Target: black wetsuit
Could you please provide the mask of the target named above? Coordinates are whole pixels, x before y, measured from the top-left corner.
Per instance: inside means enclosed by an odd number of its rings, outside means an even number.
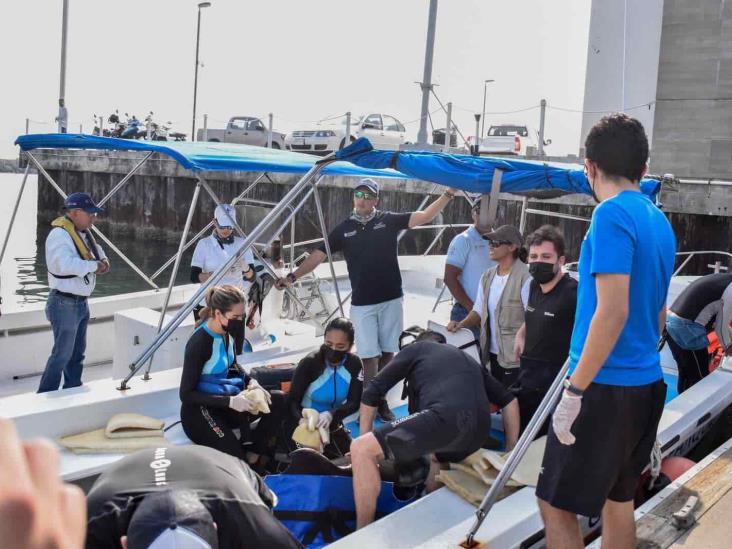
[[[283,419],[286,408],[286,397],[279,391],[270,391],[272,401],[269,414],[255,416],[245,412],[239,413],[229,407],[230,397],[202,392],[197,389],[204,366],[212,357],[214,338],[206,329],[197,329],[187,343],[180,387],[181,411],[181,421],[185,434],[195,443],[214,448],[243,460],[247,449],[260,454],[271,454],[274,450],[277,433]],[[243,377],[245,388],[250,379],[233,360],[229,365],[229,377]],[[256,429],[251,434],[250,423],[261,416]],[[240,428],[240,439],[233,433],[233,428]]]
[[[183,490],[195,492],[212,516],[216,526],[220,548],[259,547],[298,548],[303,547],[274,516],[271,511],[275,498],[262,479],[241,460],[209,448],[198,446],[175,446],[165,448],[141,450],[114,463],[96,480],[87,497],[88,525],[86,547],[90,549],[120,548],[120,537],[126,534],[131,518],[144,496],[153,492],[169,490]]]
[[[404,380],[410,415],[385,425],[373,432],[387,457],[403,463],[434,452],[439,461],[460,461],[481,447],[489,435],[491,422],[490,407],[491,402],[502,409],[515,398],[483,366],[459,349],[450,345],[424,341],[406,346],[363,390],[362,403],[375,407],[386,392],[400,381]]]
[[[532,279],[525,317],[526,334],[524,350],[520,358],[519,376],[516,386],[512,388],[517,394],[520,409],[521,425],[521,433],[525,429],[568,356],[575,315],[578,283],[566,273],[551,291],[545,294],[537,282]],[[548,426],[546,422],[537,435],[545,435]]]

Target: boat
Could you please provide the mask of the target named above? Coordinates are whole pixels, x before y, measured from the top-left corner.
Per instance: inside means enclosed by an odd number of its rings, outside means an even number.
[[[198,180],[178,250],[168,288],[89,300],[93,319],[89,340],[100,342],[88,352],[90,360],[101,363],[98,378],[77,388],[41,394],[26,392],[0,398],[0,415],[13,419],[22,438],[44,437],[56,440],[64,436],[103,427],[113,414],[132,411],[162,419],[168,427],[165,434],[170,444],[190,444],[178,424],[180,404],[178,397],[181,349],[192,329],[191,311],[209,287],[217,283],[230,265],[224,265],[203,285],[173,286],[182,251],[206,230],[189,239],[191,216],[201,191],[221,202],[206,181],[208,171],[248,171],[298,174],[302,177],[247,236],[243,248],[269,244],[258,240],[268,231],[276,235],[289,226],[310,195],[314,197],[322,234],[326,231],[317,185],[323,175],[334,174],[352,177],[413,178],[461,189],[468,200],[479,194],[491,198],[481,201],[480,219],[488,224],[495,219],[499,192],[543,198],[572,193],[591,193],[581,167],[538,162],[412,151],[375,151],[364,138],[321,160],[292,152],[229,144],[141,142],[77,134],[40,134],[19,137],[16,142],[29,162],[59,193],[64,194],[33,153],[42,148],[71,148],[137,151],[144,153],[141,163],[157,153],[171,157]],[[268,363],[294,362],[320,345],[323,323],[343,310],[350,294],[345,265],[328,254],[328,261],[286,294],[271,292],[265,301],[263,320],[267,335],[239,359],[246,370]],[[476,508],[444,487],[338,541],[332,546],[434,547],[455,546],[463,539],[475,520]],[[670,391],[657,436],[664,455],[683,454],[691,448],[732,400],[732,363],[727,357],[716,371],[680,396]],[[25,379],[26,389],[45,362],[52,337],[39,307],[0,317],[0,354],[3,358],[3,385],[8,384],[8,374]],[[449,306],[440,287],[444,256],[422,255],[399,257],[405,291],[405,325],[447,324]],[[495,504],[475,539],[502,547],[529,546],[542,541],[542,526],[532,488],[522,488]],[[75,455],[61,449],[61,473],[64,479],[88,487],[95,477],[123,455],[117,454]],[[675,388],[675,364],[666,349],[661,356],[668,387]],[[642,189],[653,201],[662,185],[660,178],[642,180]],[[388,393],[389,404],[399,413],[405,413],[399,386]],[[674,276],[669,302],[695,277]],[[262,268],[273,277],[283,273],[258,253]],[[104,202],[130,179],[139,164],[106,196]],[[245,205],[253,184],[233,201]],[[289,249],[292,267],[295,246],[303,246],[293,238]],[[445,227],[427,226],[424,230],[441,230]],[[110,242],[97,230],[98,235],[109,246]],[[353,428],[355,417],[346,419]]]

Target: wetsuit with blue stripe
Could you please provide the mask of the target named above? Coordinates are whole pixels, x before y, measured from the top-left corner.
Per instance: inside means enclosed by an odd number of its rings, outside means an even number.
[[[268,441],[273,436],[282,420],[286,405],[284,395],[277,391],[272,391],[271,413],[263,415],[255,431],[251,433],[249,423],[261,416],[253,416],[247,412],[239,413],[229,408],[230,397],[239,393],[249,383],[249,378],[235,360],[233,340],[226,334],[217,334],[204,322],[194,332],[187,343],[179,393],[181,401],[181,422],[185,433],[194,443],[211,447],[243,459],[247,449],[261,454],[266,452]],[[233,432],[233,428],[239,428],[241,435],[239,440]]]

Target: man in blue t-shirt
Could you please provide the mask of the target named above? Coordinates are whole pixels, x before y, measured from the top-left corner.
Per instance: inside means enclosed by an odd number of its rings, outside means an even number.
[[[364,384],[368,383],[392,358],[398,350],[399,337],[403,329],[403,316],[402,305],[403,295],[401,274],[398,261],[398,237],[401,232],[430,222],[438,215],[455,195],[456,190],[449,188],[423,210],[404,213],[400,213],[378,210],[379,187],[377,182],[369,178],[362,178],[353,191],[353,210],[350,216],[332,229],[328,237],[330,253],[342,252],[345,259],[352,290],[350,317],[355,329],[356,354],[363,360]],[[327,257],[325,245],[321,244],[319,248],[313,250],[296,270],[277,281],[276,288],[281,289],[314,270]],[[386,422],[396,419],[383,399],[378,408],[378,418]]]
[[[603,518],[603,545],[614,547],[635,547],[635,535],[633,498],[639,477],[649,460],[666,395],[657,345],[665,320],[667,293],[674,266],[675,238],[669,223],[661,211],[639,191],[638,183],[646,171],[648,144],[642,124],[624,114],[615,114],[602,118],[589,132],[586,142],[586,173],[594,199],[599,202],[581,247],[576,315],[570,348],[570,376],[553,416],[536,493],[538,497],[549,548],[584,547],[576,515]]]
[[[490,228],[480,229],[479,223],[480,199],[473,206],[471,210],[473,225],[454,237],[449,245],[447,253],[444,274],[444,282],[455,300],[450,315],[450,320],[458,322],[467,317],[468,313],[472,310],[480,280],[484,272],[496,264],[490,257],[488,241],[483,239],[482,234],[490,232]],[[470,328],[478,339],[480,332],[479,327]]]

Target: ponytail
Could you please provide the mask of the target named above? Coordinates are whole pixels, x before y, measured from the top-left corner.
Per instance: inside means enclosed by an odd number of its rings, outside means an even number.
[[[214,316],[214,312],[218,310],[223,313],[230,311],[235,305],[246,302],[246,298],[243,292],[237,287],[230,285],[225,285],[221,286],[214,286],[208,289],[206,295],[206,306],[199,311],[199,319],[195,326],[198,326]]]
[[[521,262],[526,263],[528,258],[528,250],[523,245],[515,250],[515,258],[519,259]]]

